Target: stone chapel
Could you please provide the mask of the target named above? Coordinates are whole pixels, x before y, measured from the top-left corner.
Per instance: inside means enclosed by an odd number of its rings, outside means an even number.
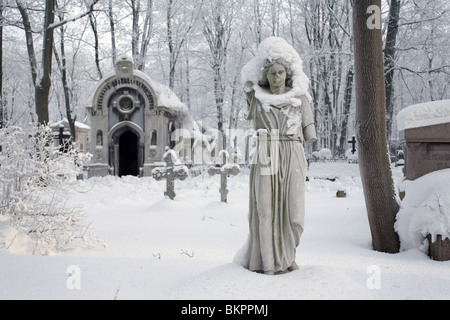
[[[114,73],[103,78],[95,90],[92,107],[88,107],[91,117],[91,153],[93,157],[87,167],[89,177],[110,175],[121,176],[129,175],[138,176],[151,176],[151,171],[156,167],[164,163],[163,156],[168,148],[174,148],[176,144],[178,149],[191,148],[192,142],[194,123],[187,108],[170,89],[154,81],[144,73],[134,69],[132,60],[127,57],[122,57],[116,64]],[[178,129],[188,133],[178,141],[174,141],[172,134]]]

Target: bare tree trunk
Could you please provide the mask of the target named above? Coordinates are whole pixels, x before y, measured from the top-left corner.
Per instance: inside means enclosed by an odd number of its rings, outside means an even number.
[[[148,49],[152,35],[153,23],[153,0],[147,0],[147,8],[146,13],[143,30],[141,39],[140,62],[138,66],[138,70],[143,71],[144,71],[146,62],[146,57]]]
[[[139,22],[140,4],[140,0],[131,0],[132,20],[132,34],[131,45],[132,55],[135,67],[139,66],[140,65],[139,56]]]
[[[75,126],[76,116],[72,117],[71,102],[71,95],[69,87],[68,79],[67,74],[67,66],[65,50],[65,33],[64,26],[60,26],[60,48],[61,56],[59,56],[55,46],[54,49],[55,58],[57,62],[61,75],[61,79],[63,88],[65,105],[66,115],[69,125],[71,136],[71,140],[72,142],[76,141],[76,131]],[[59,18],[62,22],[63,18],[63,13],[62,12]]]
[[[112,56],[113,66],[115,66],[117,58],[116,42],[115,29],[115,23],[113,15],[113,9],[112,0],[109,0],[109,4],[108,13],[110,25],[111,39],[112,52]]]
[[[339,152],[341,155],[345,154],[345,146],[348,140],[347,137],[348,123],[352,98],[353,85],[354,79],[354,73],[353,66],[349,66],[349,68],[346,79],[346,86],[344,98],[343,109],[342,113],[343,117],[341,125],[340,141],[339,146],[340,149]]]
[[[175,77],[176,67],[181,52],[190,32],[199,16],[203,2],[201,2],[193,8],[187,4],[187,2],[180,0],[179,1],[167,0],[166,26],[167,28],[167,40],[169,52],[169,87],[174,90],[175,82]]]
[[[224,4],[220,3],[213,3],[211,12],[214,14],[208,19],[202,16],[203,24],[203,32],[209,45],[211,57],[210,63],[213,73],[214,89],[214,93],[217,111],[217,118],[218,130],[223,138],[221,148],[226,149],[226,144],[224,132],[224,116],[223,112],[224,106],[224,99],[226,86],[225,81],[225,68],[227,60],[227,55],[228,45],[231,35],[231,16],[227,16]]]
[[[186,53],[185,53],[186,73],[186,82],[185,86],[186,94],[186,103],[189,110],[191,109],[191,105],[190,88],[190,64],[189,55],[188,44],[186,40],[185,45]]]
[[[132,20],[132,52],[135,68],[140,71],[144,71],[146,62],[146,56],[148,48],[152,34],[152,27],[153,23],[152,19],[153,11],[153,0],[146,0],[146,13],[144,19],[144,24],[142,30],[140,28],[140,22],[141,4],[140,0],[131,0]]]
[[[0,129],[5,127],[5,123],[6,119],[4,109],[3,84],[3,0],[0,0]]]
[[[46,0],[45,11],[45,19],[43,37],[42,66],[42,77],[36,84],[35,88],[36,104],[36,111],[38,118],[38,122],[42,124],[47,124],[49,121],[49,96],[51,85],[51,80],[53,40],[54,29],[48,27],[54,22],[55,8],[56,0]]]
[[[260,1],[256,0],[254,0],[254,14],[256,22],[255,23],[255,32],[256,40],[258,45],[261,43],[262,39],[262,18],[261,14]]]
[[[238,81],[239,77],[237,72],[233,81],[232,88],[231,99],[230,106],[229,127],[231,133],[231,129],[235,129],[237,126],[237,111],[236,100],[236,96],[238,92]]]
[[[382,39],[381,29],[376,28],[369,28],[368,22],[372,16],[369,9],[370,5],[381,8],[381,0],[353,0],[354,9],[353,22],[354,28],[356,88],[357,110],[356,115],[358,144],[359,142],[358,154],[365,199],[374,250],[383,252],[394,253],[398,252],[400,245],[398,236],[394,229],[394,225],[399,207],[396,199],[392,174],[386,141],[386,102]],[[375,19],[381,19],[381,15]]]
[[[389,21],[384,52],[385,73],[386,79],[385,83],[386,89],[386,114],[387,138],[389,143],[391,141],[392,131],[392,126],[394,114],[394,85],[395,61],[397,36],[399,28],[399,17],[401,5],[401,0],[391,0],[389,16]]]
[[[169,50],[169,57],[170,55],[169,64],[169,85],[170,89],[174,90],[175,80],[175,68],[176,64],[175,53],[173,36],[172,31],[172,12],[173,0],[168,0],[167,17],[166,23],[167,25],[167,38]]]
[[[99,40],[97,28],[97,23],[96,18],[92,12],[89,16],[89,19],[91,27],[94,37],[94,41],[95,61],[97,72],[98,78],[100,81],[103,77],[100,64],[99,44]]]
[[[32,32],[30,19],[27,11],[25,7],[23,6],[21,1],[16,0],[17,7],[22,17],[22,21],[24,28],[26,39],[26,43],[31,73],[32,83],[33,81],[33,86],[36,86],[37,78],[37,63]]]

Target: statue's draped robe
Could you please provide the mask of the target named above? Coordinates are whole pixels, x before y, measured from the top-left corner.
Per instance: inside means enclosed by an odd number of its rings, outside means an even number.
[[[304,96],[299,97],[302,102],[301,106],[294,106],[289,104],[275,105],[263,108],[260,101],[255,97],[255,91],[247,92],[249,110],[248,119],[253,120],[254,128],[258,133],[258,145],[252,163],[250,178],[250,193],[249,216],[250,232],[244,264],[250,271],[265,272],[284,272],[295,263],[295,253],[304,229],[305,201],[306,161],[302,141],[312,142],[316,139],[314,122],[308,98]]]

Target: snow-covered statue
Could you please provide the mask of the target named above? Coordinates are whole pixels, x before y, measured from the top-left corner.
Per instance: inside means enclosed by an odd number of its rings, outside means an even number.
[[[276,37],[269,37],[260,44],[257,54],[243,69],[241,74],[248,100],[248,119],[253,121],[254,128],[258,134],[257,151],[252,163],[250,178],[249,226],[250,232],[248,242],[237,258],[248,270],[271,275],[283,273],[299,269],[294,258],[304,228],[306,165],[303,142],[310,143],[316,141],[316,132],[309,101],[310,97],[308,93],[309,80],[303,71],[302,60],[296,51],[283,39]]]

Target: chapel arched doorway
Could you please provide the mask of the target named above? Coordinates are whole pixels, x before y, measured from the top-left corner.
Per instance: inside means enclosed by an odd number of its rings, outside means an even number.
[[[127,175],[142,176],[144,164],[144,157],[145,135],[142,129],[137,125],[131,122],[125,121],[119,123],[112,128],[108,135],[110,153],[109,160],[111,170],[111,174],[122,177]]]
[[[128,175],[139,176],[138,152],[139,142],[139,138],[136,134],[131,131],[126,131],[120,136],[119,141],[119,175],[120,177]]]

